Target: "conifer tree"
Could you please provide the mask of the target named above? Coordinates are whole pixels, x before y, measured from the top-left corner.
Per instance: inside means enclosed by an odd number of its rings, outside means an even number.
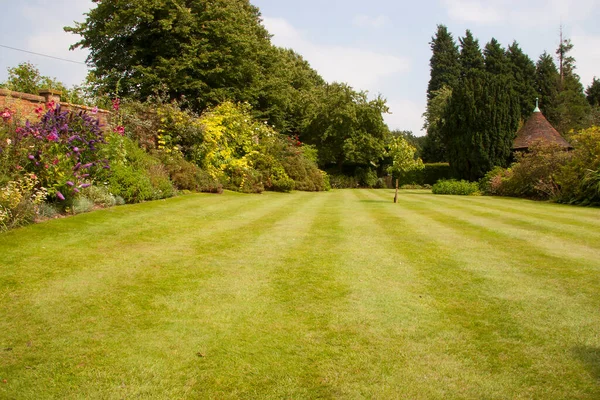
[[[536,67],[534,63],[520,48],[517,42],[515,41],[508,47],[507,56],[514,80],[515,92],[519,98],[521,118],[525,121],[531,114],[535,106],[535,99],[539,97],[535,87],[536,73]]]
[[[452,36],[444,25],[438,25],[436,34],[430,43],[432,54],[430,61],[431,74],[428,86],[427,93],[429,101],[434,96],[434,92],[445,86],[452,88],[456,86],[460,74],[459,53],[458,48]]]
[[[592,83],[587,87],[586,91],[585,91],[588,102],[591,106],[600,106],[600,80],[595,77],[594,76]]]
[[[464,38],[459,38],[460,46],[460,53],[459,57],[461,77],[464,77],[476,72],[484,70],[485,65],[483,56],[479,44],[478,40],[474,38],[470,30],[467,30]]]
[[[548,53],[544,52],[539,58],[536,64],[536,68],[535,87],[539,96],[541,110],[550,123],[555,126],[559,119],[557,108],[558,106],[558,99],[560,79],[560,75],[553,59]]]
[[[518,127],[520,116],[518,99],[512,94],[512,78],[507,75],[496,75],[483,71],[471,71],[468,76],[464,77],[454,92],[446,110],[445,123],[443,129],[450,164],[455,176],[465,179],[474,180],[481,178],[485,173],[495,166],[506,166],[511,154],[512,144]]]
[[[442,122],[443,109],[447,103],[452,92],[452,88],[458,84],[460,73],[459,53],[458,48],[452,36],[444,25],[438,25],[437,31],[430,44],[432,55],[430,61],[431,73],[427,93],[427,109],[424,114],[425,120],[424,128],[428,131],[423,145],[424,149],[424,159],[429,162],[447,161],[444,143],[442,138],[440,129]],[[444,95],[439,98],[440,93]]]
[[[511,70],[509,62],[505,50],[495,38],[492,38],[489,43],[488,42],[484,48],[484,58],[485,70],[490,73],[495,75],[506,74],[510,74]]]

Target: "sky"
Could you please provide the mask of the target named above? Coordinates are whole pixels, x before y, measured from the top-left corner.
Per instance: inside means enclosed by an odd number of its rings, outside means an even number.
[[[274,45],[295,49],[328,81],[346,82],[356,89],[368,91],[372,97],[380,95],[386,99],[391,113],[384,116],[391,129],[408,130],[419,136],[424,134],[422,117],[426,104],[426,92],[429,76],[430,42],[438,24],[446,25],[456,40],[469,28],[483,47],[493,36],[506,47],[515,40],[535,62],[544,51],[553,54],[559,43],[559,31],[562,24],[564,35],[574,43],[573,55],[583,86],[587,87],[595,76],[600,77],[600,10],[599,0],[423,0],[419,1],[391,0],[251,0],[261,11],[264,24],[272,35]],[[63,32],[63,27],[85,19],[84,13],[95,5],[89,0],[0,0],[0,82],[7,79],[7,69],[23,62],[34,63],[43,75],[54,77],[70,86],[83,82],[88,71],[85,63],[87,52],[82,50],[70,51],[69,46],[77,41],[78,36]],[[12,50],[2,45],[74,61],[68,62]]]

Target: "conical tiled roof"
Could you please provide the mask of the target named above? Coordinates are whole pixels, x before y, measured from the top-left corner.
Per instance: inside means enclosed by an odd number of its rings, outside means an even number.
[[[546,119],[537,106],[536,109],[532,115],[518,132],[513,144],[513,150],[526,150],[535,142],[540,142],[547,144],[557,145],[566,149],[571,149],[572,147]]]

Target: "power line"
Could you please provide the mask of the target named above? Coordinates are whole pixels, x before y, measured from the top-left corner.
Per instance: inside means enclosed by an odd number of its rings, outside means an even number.
[[[0,44],[0,47],[31,54],[45,57],[63,61],[77,64],[86,65],[87,67],[87,64],[83,62],[76,61],[62,58],[44,54],[25,50],[12,47]]]

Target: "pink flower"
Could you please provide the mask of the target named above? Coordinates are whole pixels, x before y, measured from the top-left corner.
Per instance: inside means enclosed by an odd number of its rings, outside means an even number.
[[[93,113],[91,114],[97,114],[98,112],[98,107],[96,106],[94,106],[91,112]]]
[[[122,126],[118,126],[114,128],[114,132],[119,134],[119,135],[123,136],[125,132],[125,128]]]
[[[112,101],[112,107],[114,111],[119,111],[120,105],[120,100],[121,99],[117,98],[113,100]]]
[[[38,116],[42,114],[44,111],[44,110],[43,106],[39,105],[41,106],[36,107],[34,111]]]
[[[64,201],[65,199],[64,195],[59,191],[58,192],[57,190],[56,195],[61,201]]]
[[[2,113],[0,113],[0,117],[5,121],[3,122],[9,122],[12,117],[13,113],[7,108],[6,107]]]
[[[54,141],[54,142],[58,141],[59,137],[56,133],[57,132],[53,132],[46,136],[46,139],[49,141]]]
[[[54,110],[56,105],[55,101],[53,100],[52,100],[47,103],[46,104],[47,109],[52,110]]]

